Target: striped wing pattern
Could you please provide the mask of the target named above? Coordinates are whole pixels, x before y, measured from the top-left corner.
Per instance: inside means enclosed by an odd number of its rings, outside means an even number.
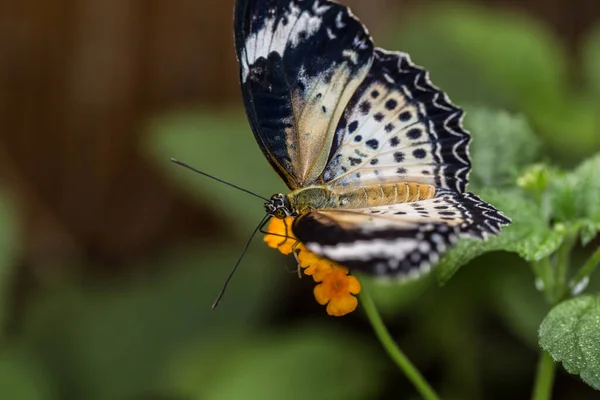
[[[495,208],[471,193],[456,193],[448,192],[435,198],[421,201],[377,207],[357,209],[337,209],[315,210],[296,219],[293,226],[293,231],[309,250],[355,270],[371,273],[380,276],[405,277],[414,277],[428,271],[432,265],[436,263],[446,250],[461,237],[470,237],[484,239],[491,235],[498,234],[502,225],[510,224],[510,220]]]

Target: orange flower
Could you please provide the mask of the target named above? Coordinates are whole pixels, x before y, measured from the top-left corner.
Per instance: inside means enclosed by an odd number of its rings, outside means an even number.
[[[309,251],[293,234],[291,230],[293,218],[289,217],[283,220],[271,217],[267,231],[271,234],[265,236],[264,240],[269,247],[275,248],[285,255],[291,254],[295,250],[297,260],[306,275],[312,276],[315,282],[319,283],[314,289],[314,296],[320,304],[327,305],[326,310],[329,315],[336,316],[342,316],[355,310],[358,304],[358,300],[354,295],[358,294],[361,289],[360,283],[356,277],[349,275],[347,269],[327,259]]]
[[[267,234],[264,238],[265,243],[271,248],[275,248],[285,255],[289,255],[293,251],[293,247],[298,241],[291,231],[291,227],[293,220],[292,216],[282,220],[274,217],[271,217],[267,231],[273,234],[271,235]]]
[[[338,266],[334,266],[329,274],[324,277],[322,282],[314,288],[314,295],[317,301],[322,305],[328,304],[326,310],[329,315],[340,316],[347,314],[355,310],[358,304],[358,299],[352,294],[358,294],[361,289],[360,283],[356,277],[347,275],[348,272],[346,268]]]

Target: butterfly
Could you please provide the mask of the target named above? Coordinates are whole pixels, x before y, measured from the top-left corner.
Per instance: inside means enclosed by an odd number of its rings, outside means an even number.
[[[413,64],[408,54],[375,47],[366,27],[343,5],[327,0],[237,0],[235,6],[235,43],[244,103],[250,125],[260,148],[271,165],[290,189],[290,193],[273,195],[265,205],[268,216],[276,218],[294,217],[291,231],[309,250],[349,268],[383,277],[417,276],[429,270],[446,250],[464,236],[483,239],[499,233],[502,226],[512,222],[495,208],[466,190],[471,164],[469,156],[470,135],[462,126],[463,110],[452,104],[447,96],[430,82],[427,71]]]

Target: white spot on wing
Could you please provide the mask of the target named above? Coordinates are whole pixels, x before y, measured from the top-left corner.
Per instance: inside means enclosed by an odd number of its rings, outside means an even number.
[[[343,14],[341,11],[336,17],[336,22],[335,20],[336,28],[341,29],[343,29],[346,25],[347,24],[342,21]]]
[[[262,28],[248,37],[245,44],[245,61],[246,67],[242,69],[242,78],[245,83],[248,73],[247,65],[252,65],[256,60],[262,57],[266,58],[272,52],[276,52],[282,56],[287,46],[295,47],[299,44],[302,33],[308,37],[312,36],[321,26],[322,19],[319,15],[328,10],[330,6],[322,6],[318,7],[316,2],[314,6],[314,10],[316,15],[312,15],[307,12],[302,12],[301,8],[290,2],[286,25],[283,20],[276,21],[275,15],[266,19]]]
[[[344,50],[342,54],[344,57],[348,57],[353,64],[356,64],[358,61],[358,55],[356,51],[347,49],[348,50]]]

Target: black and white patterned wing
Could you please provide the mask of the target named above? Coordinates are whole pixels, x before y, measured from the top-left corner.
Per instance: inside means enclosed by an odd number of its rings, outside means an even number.
[[[459,192],[465,192],[471,164],[468,153],[470,135],[461,126],[463,111],[451,103],[446,95],[430,83],[427,71],[414,65],[407,54],[382,50],[377,48],[374,53],[374,60],[368,75],[352,98],[337,128],[329,163],[324,172],[323,179],[329,186],[356,186],[399,181],[424,183]]]
[[[235,11],[235,38],[242,90],[247,114],[258,144],[271,164],[290,188],[302,187],[315,181],[322,173],[326,165],[334,137],[335,130],[348,102],[368,72],[373,56],[373,44],[364,26],[344,6],[325,0],[236,0]]]
[[[442,254],[462,236],[466,236],[484,239],[489,235],[499,234],[501,226],[509,224],[510,220],[492,206],[470,193],[447,193],[435,198],[415,202],[368,208],[354,209],[336,209],[316,210],[298,217],[294,222],[292,228],[295,235],[309,250],[356,271],[360,271],[384,277],[416,277],[429,270],[440,258]]]

